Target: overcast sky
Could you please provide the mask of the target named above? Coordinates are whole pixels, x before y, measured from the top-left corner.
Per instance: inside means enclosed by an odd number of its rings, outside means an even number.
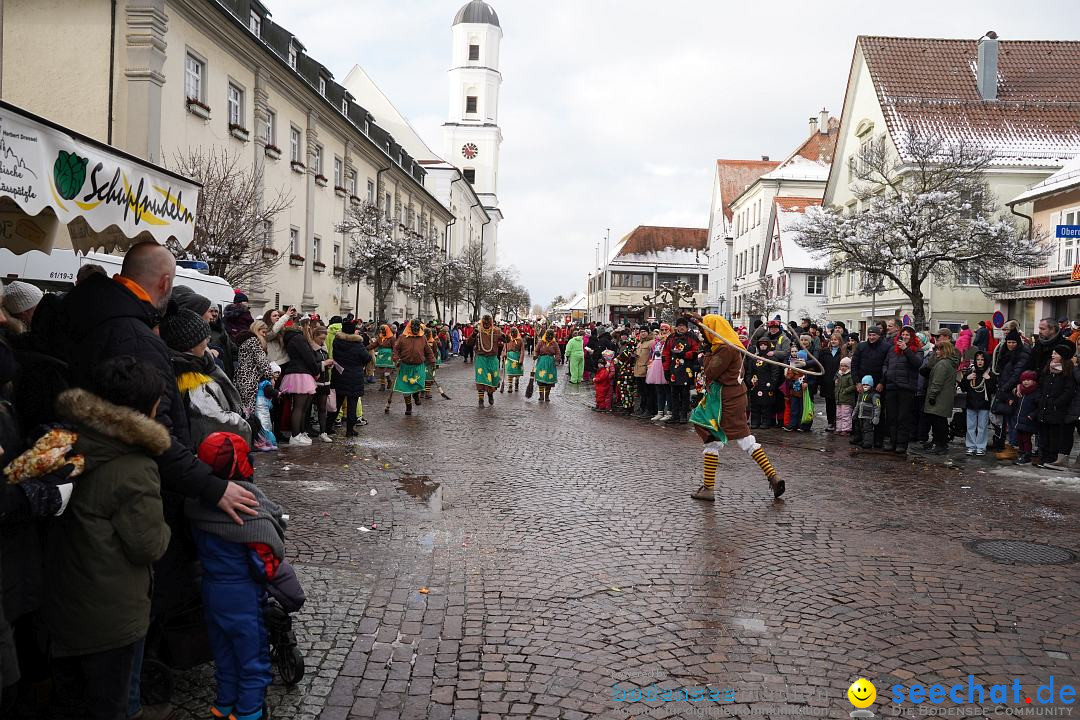
[[[773,0],[736,3],[706,0],[491,0],[502,25],[500,123],[503,130],[498,195],[505,217],[499,228],[499,264],[515,266],[535,301],[546,305],[556,293],[571,295],[584,289],[586,273],[595,265],[595,247],[610,227],[612,244],[639,224],[706,227],[715,158],[779,158],[791,152],[808,132],[807,118],[825,108],[838,115],[857,34],[977,38],[992,29],[1003,39],[1077,39],[1080,3],[1069,0],[1022,3],[1015,0],[915,1],[894,4],[840,1]],[[443,152],[441,124],[447,119],[451,19],[465,0],[265,0],[275,21],[296,33],[311,54],[342,80],[353,64],[359,63],[437,152]]]

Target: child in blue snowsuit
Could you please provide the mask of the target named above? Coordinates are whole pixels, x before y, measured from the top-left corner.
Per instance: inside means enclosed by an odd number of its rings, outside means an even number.
[[[216,700],[210,711],[213,717],[234,720],[264,720],[270,716],[265,703],[266,689],[272,680],[269,646],[262,613],[268,585],[288,567],[284,560],[284,532],[281,522],[281,509],[271,501],[250,481],[253,471],[248,460],[249,449],[243,439],[232,433],[217,432],[208,436],[199,447],[199,456],[219,477],[237,482],[254,493],[259,502],[257,517],[245,517],[244,525],[237,525],[219,508],[207,508],[196,501],[189,501],[185,507],[202,567],[202,591],[205,618],[215,666]]]

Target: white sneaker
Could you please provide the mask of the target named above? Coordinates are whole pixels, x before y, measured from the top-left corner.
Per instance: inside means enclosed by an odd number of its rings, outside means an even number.
[[[290,445],[305,446],[309,446],[312,444],[312,440],[305,433],[301,433],[294,436],[290,439]]]
[[[331,443],[332,439],[327,433],[323,432],[317,438],[326,443]]]
[[[669,411],[665,412],[661,420],[665,421],[670,420],[673,416],[673,414]]]
[[[663,412],[658,412],[658,413],[649,419],[652,421],[658,421],[662,419],[664,414]]]

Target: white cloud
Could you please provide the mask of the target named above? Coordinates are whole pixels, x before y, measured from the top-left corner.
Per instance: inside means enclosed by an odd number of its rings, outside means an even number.
[[[737,4],[712,0],[491,0],[503,27],[500,123],[503,129],[499,197],[506,218],[500,226],[500,263],[515,265],[536,302],[580,290],[607,226],[614,241],[640,224],[705,226],[714,159],[780,157],[792,151],[807,131],[806,119],[826,107],[838,115],[857,34],[976,38],[992,28],[1004,39],[1070,38],[1065,29],[1080,21],[1080,4],[1061,0],[1040,3],[1036,12],[1011,0],[956,3],[912,0],[902,5],[868,5],[853,0],[808,2],[791,0]],[[431,0],[267,0],[275,20],[296,33],[312,55],[340,78],[359,62],[435,149],[442,148],[441,123],[447,110],[450,22],[462,1],[438,2]]]

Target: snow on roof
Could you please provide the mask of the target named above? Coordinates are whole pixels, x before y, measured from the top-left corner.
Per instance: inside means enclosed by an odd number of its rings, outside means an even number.
[[[831,164],[825,162],[810,160],[800,155],[795,155],[781,166],[763,175],[761,179],[780,180],[805,180],[827,182]]]
[[[778,167],[780,163],[776,161],[760,160],[730,160],[720,159],[716,161],[717,167],[717,179],[720,186],[720,193],[722,205],[722,211],[727,221],[731,222],[733,218],[732,202],[765,173]]]
[[[403,147],[410,156],[418,161],[431,160],[442,161],[443,159],[428,146],[409,122],[397,109],[382,91],[359,65],[354,65],[341,84],[352,94],[356,101],[373,115],[377,124],[387,131]]]
[[[708,230],[703,228],[688,228],[653,226],[639,226],[620,240],[615,247],[609,260],[624,263],[672,263],[681,264],[698,262],[694,259],[708,247]]]
[[[813,254],[796,243],[795,238],[794,226],[803,216],[808,206],[821,206],[821,198],[801,198],[777,197],[775,201],[776,205],[776,215],[780,241],[781,256],[784,267],[788,269],[809,268],[824,268],[824,261],[816,259]]]
[[[860,36],[857,41],[871,76],[890,134],[902,153],[908,134],[935,135],[951,141],[974,141],[994,150],[996,165],[1054,167],[1080,154],[1080,41],[999,41],[997,99],[993,101],[982,100],[977,87],[977,40]]]
[[[1011,205],[1030,201],[1080,186],[1080,155],[1068,162],[1059,170],[1042,181],[1034,185],[1007,203]]]

